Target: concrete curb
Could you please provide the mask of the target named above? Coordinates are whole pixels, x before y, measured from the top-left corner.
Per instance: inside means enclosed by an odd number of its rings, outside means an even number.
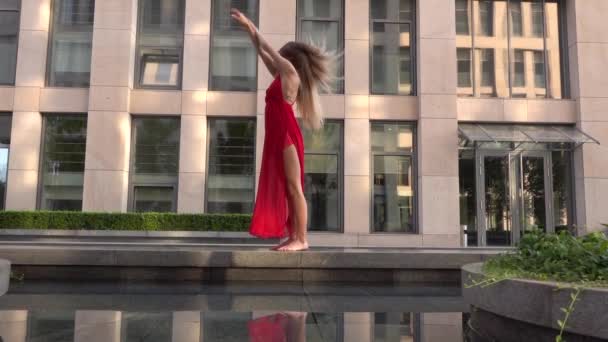
[[[570,295],[573,290],[569,289],[560,289],[557,283],[518,279],[506,280],[484,288],[478,286],[470,287],[464,286],[472,283],[472,280],[483,280],[482,263],[476,263],[463,266],[462,271],[462,289],[465,302],[477,308],[508,318],[558,330],[557,320],[563,320],[564,313],[560,310],[569,306],[571,300]],[[585,336],[608,339],[608,289],[596,288],[583,289],[580,295],[574,311],[567,322],[567,332]]]
[[[11,268],[11,264],[8,260],[2,259],[0,259],[0,296],[5,294],[8,290],[10,281]]]

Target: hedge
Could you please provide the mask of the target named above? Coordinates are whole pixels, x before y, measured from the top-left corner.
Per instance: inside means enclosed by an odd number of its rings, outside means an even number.
[[[149,231],[247,231],[251,219],[251,215],[235,214],[187,214],[165,213],[107,213],[85,212],[53,211],[2,211],[0,215],[0,229],[49,229],[72,230],[124,230]]]

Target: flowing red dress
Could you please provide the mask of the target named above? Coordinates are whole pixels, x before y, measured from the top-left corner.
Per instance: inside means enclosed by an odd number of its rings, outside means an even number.
[[[266,104],[265,113],[265,135],[260,176],[252,220],[249,230],[250,234],[262,238],[281,238],[286,236],[289,211],[287,196],[286,179],[283,158],[283,149],[293,144],[296,150],[300,165],[302,188],[304,187],[304,149],[302,135],[291,104],[284,99],[280,77],[276,77],[267,90],[265,100]]]

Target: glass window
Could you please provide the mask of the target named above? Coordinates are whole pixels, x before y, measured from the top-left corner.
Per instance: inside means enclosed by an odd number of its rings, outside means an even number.
[[[120,341],[152,341],[156,342],[165,341],[171,341],[174,335],[173,326],[173,312],[123,312],[121,316],[121,322],[119,322],[121,330],[121,336]]]
[[[341,231],[342,215],[342,176],[343,172],[342,153],[342,144],[343,138],[342,123],[335,121],[326,121],[322,129],[316,132],[305,130],[303,132],[305,151],[305,195],[308,205],[309,229],[317,231]]]
[[[0,85],[13,85],[15,81],[15,75],[19,26],[21,1],[17,0],[13,1],[6,1],[0,2]]]
[[[68,114],[70,115],[45,115],[42,158],[41,181],[39,207],[44,210],[63,210],[78,211],[82,210],[82,204],[87,124],[87,116]]]
[[[398,94],[409,95],[413,94],[413,69],[411,51],[411,44],[413,40],[411,36],[412,26],[412,7],[411,0],[386,0],[382,1],[371,1],[370,5],[372,9],[371,25],[372,29],[372,57],[371,63],[372,81],[371,88],[373,94]]]
[[[258,0],[214,0],[213,5],[211,46],[210,83],[210,89],[220,91],[255,91],[257,87],[257,53],[248,35],[230,16],[230,10],[233,6],[241,11],[257,25],[258,21]]]
[[[491,49],[480,49],[478,51],[481,67],[481,79],[480,86],[485,87],[493,88],[494,84],[494,51]],[[494,92],[490,89],[491,90],[481,90],[482,94],[491,94]]]
[[[93,28],[94,0],[54,0],[53,5],[53,14],[49,56],[49,69],[47,82],[49,86],[68,87],[89,87]]]
[[[521,1],[511,0],[509,7],[510,8],[511,30],[513,36],[521,37],[523,35],[522,12]]]
[[[138,212],[170,212],[176,210],[176,200],[179,165],[180,127],[180,119],[176,117],[133,117],[132,128],[133,136],[132,140],[131,169],[131,201],[130,210]]]
[[[344,51],[344,41],[343,4],[343,0],[298,0],[298,25],[297,40],[323,47],[329,51],[333,51],[340,54]],[[342,55],[337,63],[335,71],[335,80],[332,86],[333,93],[344,93],[344,87],[343,77],[344,73],[344,64]]]
[[[7,182],[8,162],[10,146],[11,128],[12,118],[10,114],[0,114],[0,210],[3,210],[5,207],[5,202]]]
[[[493,1],[487,0],[479,0],[478,2],[479,16],[478,14],[479,24],[479,29],[478,34],[482,36],[493,36],[493,24],[494,20],[493,5]]]
[[[183,47],[185,6],[184,0],[139,0],[139,11],[136,67],[136,86],[143,87],[177,89],[181,88],[181,78]]]
[[[470,33],[469,26],[469,0],[456,0],[455,9],[456,7],[456,35],[467,35]]]
[[[532,14],[531,18],[532,24],[532,35],[535,37],[543,37],[543,7],[542,2],[538,1],[531,3],[531,10]]]
[[[208,174],[206,196],[206,212],[213,213],[251,213],[253,209],[253,204],[255,193],[255,155],[256,121],[252,119],[209,119]]]
[[[545,63],[544,54],[540,51],[534,51],[534,66],[535,84],[535,88],[546,88],[545,69]]]
[[[383,123],[379,122],[371,124],[371,131],[373,182],[373,203],[372,207],[373,227],[373,232],[406,232],[411,233],[415,232],[414,215],[415,217],[414,194],[413,153],[414,130],[412,125],[403,123]]]
[[[514,50],[513,57],[514,61],[513,62],[513,73],[514,71],[513,86],[516,87],[525,87],[525,67],[524,54],[524,50]]]
[[[471,50],[464,48],[458,48],[457,51],[458,65],[457,63],[458,73],[458,87],[465,88],[472,86],[471,79]]]
[[[73,341],[76,333],[76,329],[75,318],[76,314],[75,310],[60,310],[37,309],[37,310],[27,310],[27,342],[40,341],[56,342],[61,341]]]

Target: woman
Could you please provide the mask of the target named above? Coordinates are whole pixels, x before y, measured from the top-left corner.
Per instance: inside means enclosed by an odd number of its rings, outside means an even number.
[[[313,129],[320,129],[322,121],[318,89],[328,89],[330,58],[319,49],[313,46],[298,42],[288,42],[277,53],[261,35],[253,23],[240,11],[232,8],[231,15],[248,33],[259,55],[270,73],[274,76],[274,80],[266,92],[265,125],[265,136],[261,170],[255,206],[250,229],[250,234],[263,238],[282,238],[287,236],[287,240],[272,249],[282,251],[298,251],[308,249],[306,230],[307,224],[307,204],[303,193],[304,165],[304,151],[302,135],[293,111],[293,105],[296,104],[306,127]]]

